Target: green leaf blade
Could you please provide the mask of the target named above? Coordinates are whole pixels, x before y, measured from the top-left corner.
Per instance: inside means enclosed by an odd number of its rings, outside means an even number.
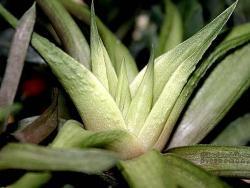
[[[121,67],[120,68],[119,74],[118,77],[118,81],[116,91],[115,100],[121,111],[123,115],[123,117],[126,117],[127,111],[128,113],[129,106],[131,102],[131,96],[129,87],[129,83],[128,79],[127,74],[125,63],[126,60],[124,59]]]
[[[99,35],[95,19],[94,5],[92,3],[91,10],[91,57],[92,71],[95,76],[102,82],[106,89],[109,90],[113,97],[114,97],[117,84],[118,80],[117,81],[117,76],[108,54],[104,45]]]
[[[217,187],[215,188],[229,187],[226,183],[222,182],[219,178],[209,173],[203,169],[187,160],[182,158],[177,155],[170,153],[168,153],[164,155],[166,162],[166,167],[167,169],[171,169],[168,175],[178,184],[178,187],[192,188],[195,187],[203,187],[212,188]]]
[[[118,167],[123,175],[124,177],[127,181],[130,187],[139,188],[150,188],[155,187],[160,188],[171,187],[175,187],[174,183],[170,177],[166,176],[168,174],[167,170],[165,166],[165,161],[163,157],[158,152],[154,151],[151,151],[135,159],[127,161],[120,161],[118,165]]]
[[[37,50],[40,53],[50,66],[52,70],[64,87],[71,97],[80,114],[87,129],[92,130],[98,130],[125,129],[126,125],[125,124],[121,113],[112,97],[104,87],[94,75],[87,69],[65,53],[51,43],[47,40],[37,35],[32,42],[33,45]]]
[[[94,132],[92,131],[84,130],[79,122],[72,120],[68,120],[60,130],[58,134],[51,145],[52,147],[61,148],[83,148],[92,147],[103,148],[108,149],[117,153],[121,159],[129,159],[140,155],[145,152],[145,148],[143,148],[142,144],[138,141],[136,137],[129,133],[125,131],[119,130],[114,130]]]
[[[175,54],[169,57],[170,58],[176,57],[181,59],[184,61],[180,63],[177,59],[173,65],[173,72],[170,76],[161,93],[159,97],[156,101],[146,121],[144,126],[139,135],[140,140],[142,140],[146,147],[152,147],[157,141],[161,133],[164,128],[166,122],[182,90],[187,82],[189,77],[195,69],[199,61],[203,54],[217,35],[218,35],[223,26],[229,18],[233,11],[237,3],[235,3],[232,5],[197,34],[193,37],[189,39],[185,42],[179,45],[168,53],[163,56],[173,53]],[[160,70],[155,67],[155,83],[164,83],[160,81],[157,82],[156,78],[161,77],[160,79],[165,79],[167,74],[161,72],[163,76],[157,75],[157,71],[162,71],[167,69],[171,71],[171,65],[170,65],[164,69],[162,66]],[[191,52],[189,51],[192,47],[187,48],[184,46],[188,44],[196,48],[197,46],[196,42],[201,42],[201,39],[205,40],[204,42],[198,51]],[[154,92],[154,98],[158,94]],[[183,52],[186,48],[185,54]],[[158,89],[161,88],[157,85]],[[206,31],[208,33],[203,33]],[[178,63],[179,65],[175,67]]]
[[[129,51],[115,35],[102,23],[100,19],[96,19],[98,29],[108,53],[112,63],[113,63],[114,67],[115,67],[116,73],[118,73],[122,64],[124,57],[126,60],[126,68],[129,81],[129,82],[133,82],[132,81],[138,73],[138,70],[135,62],[132,56]],[[80,6],[76,3],[70,0],[60,0],[60,1],[69,12],[83,22],[89,24],[90,22],[90,11],[88,7],[84,6]]]
[[[50,20],[52,24],[54,29],[55,29],[65,48],[68,53],[79,62],[84,65],[88,68],[90,68],[90,55],[89,46],[85,38],[79,28],[70,15],[58,0],[36,0],[39,5],[43,10]]]
[[[250,148],[242,146],[235,147],[231,146],[222,146],[200,145],[188,146],[170,149],[167,152],[173,153],[188,160],[209,171],[216,175],[233,177],[248,178],[250,177]]]
[[[250,46],[249,44],[244,47],[238,50],[233,54],[224,59],[215,69],[208,78],[204,84],[198,92],[192,101],[184,115],[179,125],[171,142],[170,147],[180,146],[184,145],[195,144],[202,140],[215,125],[223,118],[226,113],[242,94],[250,85],[250,77],[249,79],[250,71],[250,67],[249,60]],[[195,113],[200,115],[198,116],[193,114]]]
[[[52,176],[52,174],[45,172],[39,172],[35,173],[27,173],[15,182],[8,187],[14,188],[18,188],[33,187],[40,187],[48,182]]]
[[[104,150],[94,149],[83,150],[69,149],[54,149],[38,146],[27,144],[9,144],[3,148],[0,153],[0,169],[16,169],[37,170],[41,170],[72,171],[81,172],[91,174],[99,173],[113,166],[117,160],[115,154]]]
[[[126,123],[128,128],[130,132],[134,133],[136,135],[138,134],[143,126],[146,119],[151,109],[153,100],[154,77],[154,54],[153,49],[149,60],[149,64],[143,79],[137,91],[130,104],[127,115],[126,116]]]
[[[250,24],[242,24],[244,25],[237,26],[234,28],[232,30],[224,40],[215,49],[209,56],[209,57],[200,63],[200,65],[195,71],[192,75],[183,89],[175,104],[161,134],[161,135],[158,140],[154,147],[159,149],[163,149],[171,133],[173,128],[192,93],[196,87],[200,80],[204,75],[207,70],[219,59],[225,55],[226,53],[235,48],[243,44],[248,42],[250,39],[250,35],[249,28]]]
[[[216,38],[220,31],[223,26],[229,18],[233,11],[237,3],[237,1],[232,5],[220,15],[211,22],[200,31],[192,37],[182,43],[175,48],[157,58],[155,61],[155,82],[158,83],[154,90],[154,101],[156,101],[161,93],[165,85],[170,78],[173,72],[185,61],[193,61],[193,63],[197,63],[210,45],[212,41]],[[133,96],[140,83],[145,72],[144,68],[137,76],[133,81],[130,86],[131,91],[131,95]]]

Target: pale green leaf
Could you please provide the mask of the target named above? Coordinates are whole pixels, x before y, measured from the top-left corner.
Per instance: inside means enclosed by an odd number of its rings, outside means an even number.
[[[72,100],[77,108],[87,129],[96,131],[100,130],[125,129],[126,127],[121,113],[112,97],[104,87],[94,75],[87,69],[54,45],[47,40],[37,35],[32,41],[32,43],[35,48],[47,62],[72,99]]]
[[[123,175],[124,177],[127,181],[130,187],[137,188],[147,188],[158,187],[156,188],[176,187],[172,178],[168,176],[169,171],[166,167],[164,158],[159,152],[155,151],[151,151],[137,158],[131,160],[125,161],[121,161],[118,163],[118,167]]]
[[[170,147],[180,146],[185,145],[195,144],[201,141],[214,127],[224,116],[242,94],[250,85],[250,67],[249,60],[250,48],[249,44],[227,57],[214,69],[191,102],[188,108],[185,112],[183,117],[177,129],[171,142]]]
[[[202,167],[216,175],[222,176],[226,176],[246,178],[250,178],[250,147],[238,146],[239,147],[222,146],[200,145],[196,146],[189,146],[170,149],[168,152],[173,153],[193,162],[194,163]]]
[[[66,10],[61,4],[58,0],[36,0],[39,5],[43,10],[50,20],[53,26],[53,27],[58,35],[64,46],[66,51],[74,58],[79,62],[84,65],[88,68],[90,68],[90,53],[89,46],[87,42],[80,29]]]
[[[53,148],[82,148],[91,147],[106,148],[113,151],[117,152],[117,155],[122,159],[127,159],[135,157],[140,155],[145,152],[145,151],[141,144],[137,141],[136,137],[133,136],[124,131],[118,130],[105,131],[101,132],[96,132],[88,131],[83,129],[83,125],[78,122],[73,120],[68,120],[59,131],[56,137],[53,141],[49,146]],[[30,172],[32,173],[27,173],[16,182],[14,186],[22,188],[22,184],[28,184],[31,177],[33,177],[36,179],[33,182],[35,185],[40,186],[49,179],[50,173],[47,173],[48,178],[44,181],[44,174],[39,174]]]
[[[197,187],[202,188],[202,187],[207,188],[216,188],[229,187],[226,183],[222,182],[218,177],[214,176],[203,169],[195,165],[189,161],[182,158],[174,154],[168,153],[164,155],[166,163],[165,165],[168,170],[169,170],[167,175],[170,176],[173,180],[178,186],[178,187],[191,188]]]
[[[181,92],[188,80],[188,79],[195,69],[196,66],[203,54],[217,35],[232,13],[237,3],[235,3],[226,10],[198,33],[194,36],[167,53],[159,57],[159,63],[156,59],[155,68],[155,83],[157,83],[157,87],[159,92],[161,92],[160,96],[156,101],[139,135],[139,139],[144,142],[145,147],[152,147],[157,141],[172,110]],[[162,91],[158,86],[165,82],[163,79],[167,81]],[[158,95],[158,92],[154,92],[154,97]],[[171,70],[170,74],[165,73]],[[165,61],[167,56],[169,61]],[[168,64],[171,62],[173,64]]]
[[[198,63],[202,56],[210,45],[211,43],[216,37],[219,33],[221,29],[228,19],[232,13],[236,5],[237,1],[236,2],[210,23],[206,26],[200,31],[192,37],[188,39],[173,49],[167,52],[159,57],[155,60],[155,73],[154,75],[155,79],[155,83],[157,83],[157,87],[154,88],[154,102],[156,102],[166,84],[173,76],[174,72],[178,72],[177,69],[180,70],[180,67],[190,64],[194,65]],[[134,96],[135,92],[139,85],[142,79],[145,72],[144,68],[137,76],[133,81],[130,86],[131,91],[131,95]],[[192,72],[193,68],[186,71]],[[182,83],[187,82],[183,78]]]
[[[152,48],[152,52],[150,58],[148,67],[143,79],[137,91],[130,104],[128,112],[126,116],[126,123],[129,131],[137,135],[140,131],[143,126],[146,119],[151,109],[153,100],[153,96],[154,78],[154,53]]]
[[[211,144],[218,145],[226,145],[231,146],[236,145],[234,146],[241,145],[246,145],[250,140],[250,114],[247,114],[243,116],[239,118],[238,118],[232,122],[211,142]]]
[[[91,57],[92,71],[95,76],[100,80],[107,90],[109,90],[113,97],[115,94],[115,92],[117,84],[117,77],[115,71],[108,54],[104,45],[99,35],[95,19],[94,6],[92,3],[91,12]]]
[[[138,141],[136,137],[129,133],[125,131],[119,130],[113,130],[96,132],[84,130],[79,122],[72,120],[68,120],[60,130],[58,134],[51,145],[52,147],[63,148],[78,148],[95,147],[108,149],[117,152],[120,158],[125,159],[132,158],[137,156],[145,152],[145,148],[143,148],[142,144]]]
[[[128,50],[114,34],[102,23],[100,19],[96,18],[97,26],[108,53],[117,73],[119,72],[122,63],[124,58],[126,59],[126,67],[128,78],[130,82],[133,80],[138,73],[137,67],[135,62],[132,56]],[[76,3],[71,0],[60,0],[60,1],[69,12],[80,20],[88,24],[90,24],[90,10],[85,6],[80,6]]]
[[[123,61],[121,68],[120,66],[120,69],[118,77],[118,81],[116,91],[115,100],[121,111],[123,115],[125,118],[128,111],[129,106],[131,102],[131,96],[129,87],[129,83],[126,70],[125,63],[126,60],[124,58]]]
[[[157,46],[156,53],[156,57],[157,57],[168,51],[176,46],[180,43],[182,42],[183,34],[183,28],[181,15],[180,15],[176,6],[169,0],[165,0],[165,14],[164,19],[162,24]]]
[[[187,83],[181,92],[165,125],[160,137],[158,139],[157,143],[155,144],[155,148],[162,149],[163,149],[171,133],[174,126],[187,102],[200,80],[208,69],[212,65],[220,58],[228,52],[233,49],[249,41],[250,39],[250,33],[249,26],[250,24],[244,24],[240,26],[237,26],[234,28],[232,30],[228,35],[215,49],[205,60],[200,63],[200,65],[191,76]],[[174,139],[178,139],[180,137],[174,137]]]
[[[17,169],[34,170],[38,170],[45,171],[43,170],[64,171],[73,171],[86,173],[91,174],[99,173],[112,167],[116,163],[117,159],[115,154],[111,152],[99,149],[87,149],[83,150],[71,149],[55,149],[39,146],[28,144],[8,144],[1,150],[0,155],[0,170],[9,169]]]
[[[94,132],[83,129],[83,124],[82,126],[79,122],[72,120],[68,120],[63,126],[54,140],[51,145],[54,148],[78,148],[95,147],[104,148],[113,143],[118,141],[127,134],[126,132],[119,130],[115,130],[99,132]]]

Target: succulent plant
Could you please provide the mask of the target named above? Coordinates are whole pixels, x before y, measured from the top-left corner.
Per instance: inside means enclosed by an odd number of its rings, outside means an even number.
[[[212,142],[214,145],[198,145],[217,124],[250,85],[250,65],[249,61],[250,47],[248,43],[250,39],[250,24],[245,24],[233,28],[217,46],[208,52],[208,48],[217,37],[235,9],[237,2],[233,4],[197,33],[183,42],[182,37],[181,19],[177,9],[174,4],[167,0],[165,5],[172,16],[167,17],[167,22],[163,24],[157,47],[152,47],[148,64],[139,72],[133,59],[126,48],[95,15],[93,2],[90,9],[86,4],[80,5],[70,0],[37,0],[35,4],[28,10],[19,23],[7,10],[0,6],[0,13],[10,25],[32,32],[33,27],[28,27],[26,21],[35,20],[35,6],[40,6],[50,21],[64,51],[44,37],[34,32],[31,36],[25,38],[26,43],[31,37],[31,44],[47,63],[73,102],[82,120],[82,124],[74,120],[67,120],[61,128],[52,143],[47,147],[28,144],[9,144],[0,151],[0,169],[18,169],[48,171],[74,171],[89,174],[96,174],[108,169],[116,164],[131,187],[227,187],[228,185],[212,174],[223,176],[230,176],[244,178],[250,178],[250,148],[236,145],[245,145],[249,138],[247,133],[239,137],[233,147],[230,138],[226,137],[227,133],[234,130],[236,126],[232,123],[223,134]],[[38,187],[48,181],[52,175],[48,172],[29,172],[10,187]],[[88,42],[70,14],[90,25],[90,45]],[[237,120],[235,124],[249,127],[249,115],[245,115],[242,120]],[[15,135],[23,142],[40,143],[25,138],[22,131]],[[219,61],[220,63],[209,74],[205,73]],[[206,81],[197,89],[198,84],[202,78]],[[53,110],[46,112],[53,114]],[[230,146],[216,146],[221,144]],[[159,153],[165,150],[164,154]]]

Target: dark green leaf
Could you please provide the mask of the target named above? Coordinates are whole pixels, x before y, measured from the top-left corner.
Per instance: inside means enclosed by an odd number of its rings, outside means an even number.
[[[195,165],[189,161],[179,157],[179,156],[172,154],[168,153],[164,155],[166,162],[165,166],[168,170],[168,176],[170,176],[178,186],[178,187],[189,188],[199,187],[200,188],[202,187],[207,188],[217,188],[228,187],[225,183],[220,180],[215,176],[214,176],[203,169]]]
[[[198,165],[215,174],[221,176],[226,176],[246,178],[250,178],[250,148],[241,146],[236,147],[224,146],[199,145],[195,146],[190,146],[175,148],[168,150],[168,152],[173,153],[193,162]]]
[[[7,187],[16,188],[27,188],[29,187],[36,188],[40,187],[48,182],[48,181],[52,176],[52,174],[45,172],[39,172],[35,173],[28,173],[23,176],[18,180],[14,183]]]

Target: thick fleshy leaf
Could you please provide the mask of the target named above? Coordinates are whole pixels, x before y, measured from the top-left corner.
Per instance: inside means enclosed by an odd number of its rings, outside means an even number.
[[[168,51],[176,46],[180,43],[182,42],[183,32],[183,28],[181,15],[179,14],[178,10],[174,4],[169,0],[165,0],[165,13],[166,11],[164,18],[161,28],[160,34],[159,36],[157,48],[156,53],[156,57],[157,57]]]
[[[17,28],[12,41],[7,62],[6,68],[1,85],[0,94],[0,107],[4,107],[12,105],[13,102],[16,94],[19,82],[22,72],[26,55],[34,25],[35,23],[36,16],[36,12],[35,3],[22,17],[19,22]],[[4,130],[5,128],[0,125],[0,132]]]
[[[177,129],[171,142],[170,147],[181,146],[186,145],[195,144],[202,140],[209,132],[219,122],[238,99],[242,94],[250,85],[250,67],[249,60],[250,48],[249,44],[244,47],[238,50],[234,53],[230,55],[226,58],[214,69],[196,95],[189,106],[184,115]]]
[[[171,177],[168,176],[169,172],[166,166],[164,157],[158,152],[156,151],[151,151],[137,158],[131,160],[125,161],[121,161],[118,163],[118,167],[123,175],[124,177],[127,181],[130,187],[137,188],[147,188],[158,187],[156,188],[176,187],[174,182]]]
[[[94,75],[87,69],[54,45],[47,40],[37,35],[32,42],[32,44],[47,62],[50,66],[52,70],[64,87],[65,89],[71,97],[80,114],[85,125],[87,129],[92,130],[97,130],[124,129],[126,128],[122,115],[120,111],[112,97],[104,87]]]
[[[105,87],[105,88],[111,92],[112,96],[114,96],[114,92],[116,88],[117,82],[117,77],[114,69],[108,54],[104,45],[99,35],[95,20],[94,6],[92,3],[91,12],[91,59],[92,71],[95,76],[100,80]]]
[[[145,151],[138,142],[136,138],[126,132],[119,130],[108,131],[100,132],[96,132],[88,131],[83,129],[83,125],[78,122],[73,120],[69,120],[63,125],[58,134],[49,147],[56,148],[82,148],[91,147],[106,148],[113,151],[118,152],[119,157],[123,159],[133,158],[145,152]],[[50,173],[47,173],[47,180],[44,179],[45,174],[31,172],[27,173],[17,181],[14,185],[21,188],[23,184],[28,184],[31,177],[35,178],[33,182],[36,187],[40,186],[50,179]]]
[[[215,49],[209,56],[209,57],[202,62],[201,62],[199,67],[194,72],[181,92],[181,93],[177,100],[165,125],[160,137],[155,145],[155,148],[157,148],[161,150],[165,145],[171,133],[174,126],[187,102],[200,80],[208,69],[212,65],[220,58],[224,56],[227,52],[247,42],[250,40],[250,34],[249,30],[250,28],[250,24],[243,24],[232,29],[232,30],[224,40]],[[174,137],[174,139],[179,139],[179,137]]]
[[[131,102],[131,96],[129,87],[129,83],[126,70],[125,62],[126,60],[124,59],[121,67],[120,68],[119,74],[118,77],[118,81],[116,91],[115,100],[121,111],[123,115],[123,117],[126,117],[127,111],[128,113],[129,106]]]
[[[38,170],[69,171],[73,171],[86,173],[91,174],[99,173],[110,168],[116,163],[117,159],[115,154],[111,152],[99,149],[87,149],[83,150],[71,149],[55,149],[39,146],[28,144],[9,144],[0,151],[0,169],[19,169],[34,170]]]
[[[119,72],[120,68],[124,58],[126,59],[126,68],[129,82],[130,81],[131,82],[137,74],[138,72],[136,64],[133,58],[128,50],[114,34],[102,23],[100,19],[96,18],[97,26],[108,53],[117,73]],[[80,6],[76,3],[71,0],[60,0],[60,1],[69,12],[80,20],[88,24],[90,24],[90,11],[88,7],[84,6]]]
[[[55,30],[63,44],[67,52],[74,58],[79,62],[84,65],[88,68],[90,68],[90,55],[89,46],[85,38],[79,28],[69,14],[61,4],[58,0],[36,0],[39,5],[43,10],[50,20]]]
[[[182,158],[176,155],[169,153],[168,153],[164,155],[166,163],[165,165],[167,170],[169,170],[168,174],[178,186],[178,187],[191,188],[198,187],[215,188],[229,187],[229,186],[220,180],[215,176],[214,176],[203,169],[195,165],[189,161]]]
[[[221,29],[227,21],[232,13],[236,5],[237,1],[232,5],[220,15],[211,22],[200,31],[192,37],[188,39],[173,49],[167,52],[159,57],[155,60],[155,73],[154,75],[155,79],[155,83],[157,83],[157,87],[154,87],[154,102],[156,102],[165,87],[166,83],[170,81],[180,71],[184,69],[184,66],[194,65],[190,67],[186,67],[185,74],[182,74],[182,77],[193,71],[194,67],[199,61],[211,43],[216,37],[219,33]],[[135,92],[137,89],[142,79],[145,72],[144,68],[137,76],[133,81],[130,86],[131,91],[131,95],[134,96]],[[176,82],[180,82],[180,84],[175,83],[175,85],[181,86],[186,83],[186,79],[180,77]]]
[[[198,165],[215,174],[221,176],[228,176],[235,177],[250,178],[250,147],[238,146],[239,147],[222,146],[200,145],[196,146],[189,146],[170,149],[168,152],[173,153],[193,162]]]
[[[60,130],[57,136],[51,145],[52,147],[63,148],[81,148],[92,147],[105,148],[117,152],[120,158],[127,159],[135,157],[145,152],[145,150],[142,145],[137,139],[136,137],[124,131],[120,130],[116,130],[96,132],[88,131],[83,129],[81,124],[72,120],[68,120]]]
[[[105,146],[110,145],[123,137],[126,133],[125,132],[120,130],[116,130],[100,132],[94,132],[83,129],[83,125],[76,121],[72,120],[68,120],[63,126],[54,140],[51,145],[52,147],[61,148],[78,148],[95,147],[104,148]]]
[[[250,140],[250,114],[247,114],[242,117],[238,118],[232,122],[211,142],[211,144],[218,145],[226,145],[231,146],[246,145]]]
[[[48,182],[52,175],[51,173],[43,172],[39,172],[35,173],[35,172],[33,173],[27,173],[18,180],[9,186],[7,187],[15,188],[35,187],[40,187]]]
[[[46,39],[34,33],[32,37],[32,44],[42,55],[54,68],[51,67],[58,77],[60,75],[59,80],[64,80],[64,85],[66,89],[70,94],[74,101],[78,110],[84,121],[85,125],[93,130],[102,130],[108,128],[109,129],[124,128],[126,127],[122,116],[113,99],[99,81],[95,77],[92,73],[87,70],[86,68],[70,57],[65,53],[56,47]],[[0,5],[0,14],[15,28],[17,21],[5,8]],[[88,99],[90,93],[96,97],[91,96],[92,100]],[[61,65],[71,65],[67,69]],[[59,70],[53,69],[56,67],[61,69]],[[69,81],[73,81],[72,83],[66,83]],[[97,121],[96,117],[99,117],[99,121]],[[72,91],[77,88],[78,91]],[[96,91],[92,93],[92,89]],[[63,72],[65,75],[61,75]],[[80,86],[84,84],[84,87]],[[95,107],[91,104],[95,104]],[[86,114],[86,118],[82,117],[85,116]],[[74,82],[76,84],[71,84]]]
[[[150,58],[148,67],[143,79],[137,91],[130,104],[128,112],[126,116],[126,123],[129,130],[131,132],[136,135],[138,134],[143,126],[146,119],[151,109],[153,100],[153,96],[154,78],[154,53],[152,48],[152,52]]]
[[[156,62],[155,73],[155,83],[157,83],[156,92],[154,92],[154,98],[156,95],[156,100],[154,105],[139,135],[139,139],[143,141],[146,147],[152,147],[157,141],[172,110],[182,90],[187,82],[189,77],[193,72],[200,59],[213,40],[217,35],[232,13],[236,5],[236,2],[226,10],[209,24],[198,33],[194,36],[167,53],[159,57],[159,62]],[[163,82],[167,81],[162,91],[160,86]],[[158,91],[161,93],[157,100]],[[170,74],[164,72],[171,70]],[[165,61],[167,57],[169,61]],[[171,62],[173,64],[168,64]],[[196,48],[199,46],[199,49]]]
[[[108,129],[122,128],[126,128],[124,121],[120,112],[112,98],[106,90],[99,81],[95,78],[93,74],[87,70],[73,59],[56,47],[46,39],[34,33],[32,37],[32,44],[42,55],[44,59],[50,59],[49,62],[56,67],[61,69],[61,73],[65,73],[68,75],[61,75],[59,80],[63,79],[65,81],[72,81],[76,84],[68,83],[64,82],[63,86],[67,86],[66,90],[70,93],[71,97],[75,99],[74,101],[78,110],[80,114],[84,120],[85,125],[93,130],[101,130],[105,129],[109,127]],[[0,5],[0,14],[15,28],[17,21],[5,8]],[[95,100],[90,100],[83,95],[85,93],[87,97],[91,95],[86,93],[91,93],[96,96],[92,98]],[[60,64],[60,62],[66,65],[71,65],[74,67],[67,67],[71,70],[64,69]],[[73,91],[71,90],[77,88],[78,92]],[[85,87],[80,87],[81,84],[85,84]],[[59,71],[58,69],[56,75],[59,76]],[[96,92],[91,92],[94,87]],[[92,103],[98,105],[95,108]],[[59,64],[55,63],[56,58]],[[83,118],[86,114],[88,118]],[[100,121],[96,121],[98,116]],[[81,80],[80,86],[78,81],[79,81]],[[84,100],[81,99],[81,95],[84,99]],[[56,50],[54,53],[52,49]],[[66,56],[66,59],[62,58]],[[79,75],[79,71],[82,72]],[[84,76],[84,79],[80,78]],[[95,109],[100,109],[98,111]],[[75,71],[77,72],[75,75]],[[91,83],[87,82],[90,81]],[[109,112],[105,111],[108,110]]]
[[[22,142],[32,143],[37,144],[39,143],[49,136],[56,128],[58,124],[58,114],[57,109],[58,109],[57,105],[58,95],[58,90],[54,90],[54,95],[52,103],[42,114],[41,116],[40,116],[32,122],[24,127],[23,129],[18,130],[13,134],[15,138]]]
[[[155,151],[151,151],[135,159],[128,161],[123,161],[118,163],[118,167],[121,171],[128,183],[130,187],[180,187],[189,188],[198,187],[217,188],[228,187],[225,183],[221,181],[216,177],[201,168],[186,160],[176,155],[172,154],[166,154],[163,156],[159,153]]]

